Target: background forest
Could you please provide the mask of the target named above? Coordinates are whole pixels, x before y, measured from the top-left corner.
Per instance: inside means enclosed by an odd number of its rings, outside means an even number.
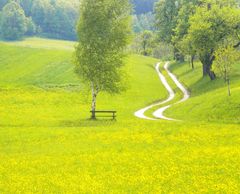
[[[76,25],[79,15],[79,0],[72,0],[68,1],[62,0],[18,0],[14,1],[4,0],[0,0],[0,12],[1,10],[0,19],[0,25],[1,35],[2,39],[9,40],[13,40],[20,39],[24,36],[29,36],[36,35],[50,38],[54,38],[70,40],[76,40]],[[134,7],[135,9],[134,14],[134,32],[140,32],[147,29],[148,30],[152,29],[153,17],[153,13],[152,15],[153,6],[156,0],[133,0]],[[15,23],[17,20],[18,26],[14,31],[9,23]]]

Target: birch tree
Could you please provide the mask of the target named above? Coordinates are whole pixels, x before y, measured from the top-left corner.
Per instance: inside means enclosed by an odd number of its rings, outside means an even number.
[[[78,33],[79,41],[76,50],[76,63],[75,70],[84,83],[91,87],[92,93],[92,103],[91,107],[92,113],[92,119],[96,119],[95,114],[97,98],[98,94],[104,91],[112,94],[121,92],[123,90],[122,77],[123,77],[122,68],[124,64],[125,49],[129,41],[130,34],[132,29],[130,25],[131,17],[131,7],[128,0],[123,0],[120,2],[117,0],[82,0],[80,7],[80,17],[78,25]]]

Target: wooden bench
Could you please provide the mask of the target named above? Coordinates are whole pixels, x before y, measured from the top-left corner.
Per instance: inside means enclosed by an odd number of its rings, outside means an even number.
[[[92,117],[92,119],[96,119],[96,117],[112,117],[113,121],[114,120],[116,119],[116,115],[117,111],[90,111],[90,113],[92,113],[91,119]],[[96,114],[100,113],[98,114],[101,114],[97,116]],[[113,114],[111,116],[108,114]],[[92,116],[95,115],[95,118]],[[95,114],[93,114],[94,112]]]

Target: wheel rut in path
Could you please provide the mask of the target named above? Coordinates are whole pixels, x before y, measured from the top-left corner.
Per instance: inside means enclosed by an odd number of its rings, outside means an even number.
[[[183,94],[183,98],[179,101],[177,102],[163,107],[154,112],[153,115],[156,118],[149,117],[145,115],[146,111],[158,106],[163,105],[171,101],[175,98],[175,94],[173,90],[169,84],[168,83],[164,75],[161,73],[160,68],[160,63],[156,64],[155,69],[160,79],[160,80],[168,92],[169,95],[167,99],[158,103],[155,103],[140,110],[136,112],[135,113],[134,115],[139,118],[141,119],[150,120],[157,120],[159,119],[171,121],[178,121],[178,120],[171,118],[165,117],[164,114],[165,111],[174,105],[177,104],[184,102],[189,99],[190,96],[188,90],[182,85],[174,74],[170,72],[169,68],[168,70],[169,64],[169,62],[166,62],[164,66],[164,68],[170,77],[181,91]]]

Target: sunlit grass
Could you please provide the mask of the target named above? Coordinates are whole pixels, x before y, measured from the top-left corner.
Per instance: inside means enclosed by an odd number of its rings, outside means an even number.
[[[51,50],[58,50],[73,51],[76,44],[76,42],[72,41],[66,41],[50,39],[46,39],[34,37],[30,38],[27,38],[23,41],[1,42],[0,40],[0,43],[10,45],[21,47],[35,48],[39,48]]]
[[[175,64],[171,67],[175,74],[177,74],[181,81],[184,82],[191,92],[191,97],[186,103],[177,105],[168,110],[166,114],[177,117],[187,121],[219,122],[236,123],[240,123],[240,73],[240,64],[235,66],[232,74],[231,79],[232,96],[229,98],[227,91],[227,86],[222,79],[219,79],[212,81],[207,77],[202,79],[202,71],[201,64],[197,62],[195,71],[190,69],[187,64]],[[184,110],[184,112],[188,114],[182,114]]]
[[[98,109],[112,109],[117,110],[117,121],[100,120],[96,121],[89,121],[90,98],[77,77],[73,72],[72,53],[63,49],[55,50],[39,48],[27,48],[22,41],[21,48],[10,45],[0,44],[0,156],[0,193],[108,193],[238,193],[240,186],[240,174],[238,170],[240,166],[240,126],[235,122],[238,115],[237,109],[239,88],[237,76],[233,85],[233,92],[231,112],[225,102],[226,109],[214,109],[215,118],[207,120],[211,106],[227,99],[224,86],[219,82],[216,86],[207,80],[201,80],[201,73],[199,67],[194,74],[189,70],[187,65],[181,66],[175,65],[171,68],[192,91],[192,99],[185,103],[169,110],[167,114],[190,122],[173,122],[139,120],[133,116],[135,111],[155,101],[165,98],[167,94],[153,67],[158,60],[135,55],[129,56],[126,60],[126,70],[129,75],[129,90],[121,94],[113,96],[102,93],[98,99]],[[219,124],[223,119],[224,114],[229,124]],[[48,41],[37,39],[43,45],[48,46]],[[34,45],[36,40],[26,40]],[[201,103],[198,110],[192,108]],[[59,42],[64,48],[66,42]],[[207,89],[201,89],[205,84]]]

